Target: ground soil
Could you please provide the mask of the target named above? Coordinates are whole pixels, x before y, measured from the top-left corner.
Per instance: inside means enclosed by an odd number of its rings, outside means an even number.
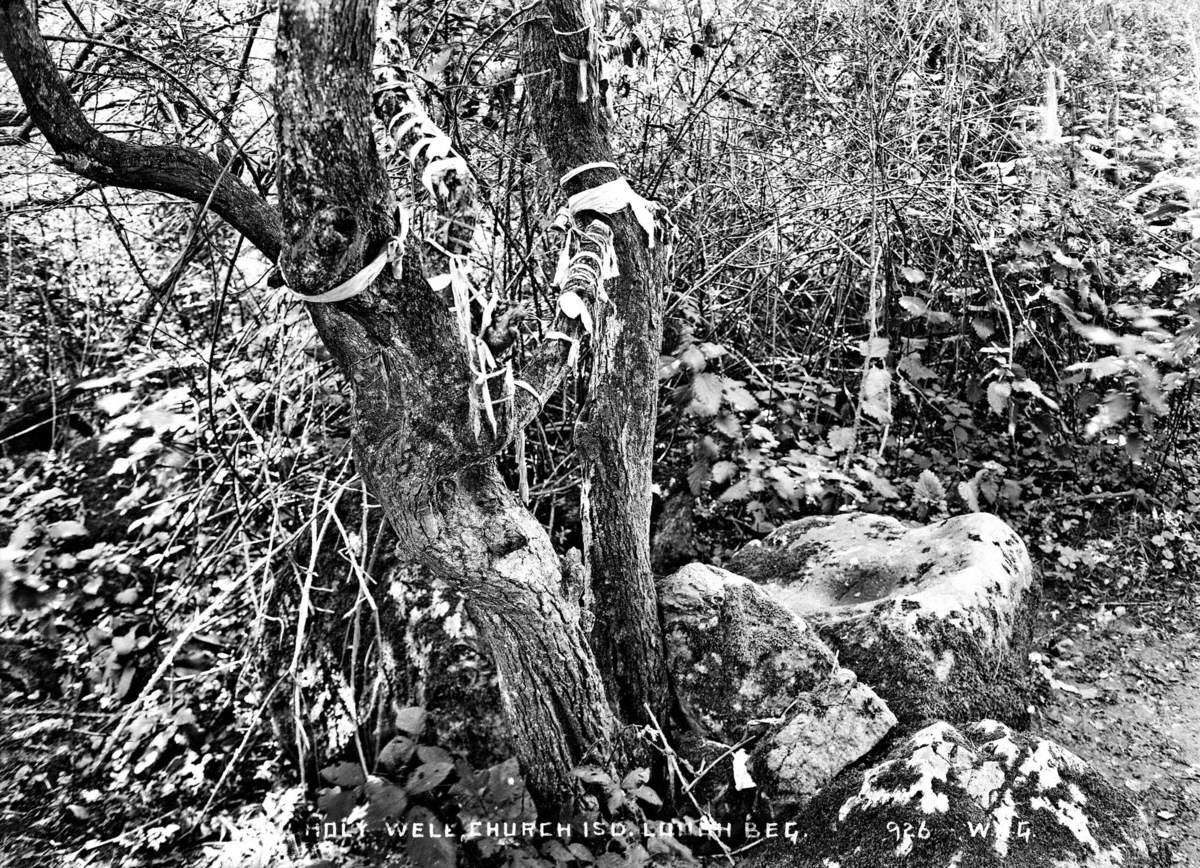
[[[1035,637],[1035,647],[1044,655],[1053,679],[1035,729],[1077,753],[1143,805],[1154,834],[1168,845],[1174,865],[1200,866],[1200,615],[1195,598],[1097,601],[1071,605],[1061,602],[1065,594],[1045,600]]]

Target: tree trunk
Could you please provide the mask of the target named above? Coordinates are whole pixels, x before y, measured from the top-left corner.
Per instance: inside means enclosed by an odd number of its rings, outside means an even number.
[[[595,621],[591,641],[608,688],[624,720],[646,723],[648,707],[661,723],[666,721],[669,697],[659,615],[649,548],[653,449],[657,406],[657,370],[662,338],[662,291],[667,256],[662,238],[655,245],[628,208],[611,216],[586,212],[575,215],[580,221],[601,217],[612,225],[619,275],[607,284],[608,301],[596,305],[593,361],[587,403],[575,436],[584,472],[583,501],[585,561],[595,597]],[[551,0],[545,4],[550,19],[532,18],[524,31],[522,54],[525,71],[550,70],[550,75],[526,75],[537,131],[554,170],[561,175],[583,165],[613,161],[600,87],[600,58],[592,54],[593,29],[603,26],[573,0]],[[622,177],[616,169],[597,167],[577,174],[563,185],[566,196]],[[587,82],[580,82],[580,65],[562,58],[585,58]]]
[[[358,467],[397,533],[400,560],[422,565],[460,593],[496,664],[514,747],[536,795],[543,804],[565,803],[570,791],[569,770],[593,750],[604,751],[615,724],[575,607],[562,596],[560,565],[546,532],[503,485],[492,454],[494,444],[481,443],[471,424],[472,376],[450,312],[422,277],[410,251],[402,279],[382,277],[364,294],[341,303],[309,305],[313,320],[352,388],[355,414],[354,440]],[[374,4],[367,0],[283,3],[280,20],[278,121],[281,153],[281,193],[286,241],[281,264],[293,290],[313,293],[344,280],[368,262],[392,232],[392,202],[370,129],[370,64],[374,33]]]
[[[506,430],[482,438],[476,426],[474,379],[455,320],[420,273],[415,241],[410,241],[402,276],[381,275],[363,293],[342,302],[309,305],[310,316],[346,378],[353,400],[357,465],[398,534],[401,562],[423,566],[462,596],[496,663],[516,752],[542,804],[563,803],[570,790],[569,769],[595,748],[603,752],[616,724],[576,606],[560,591],[560,567],[546,533],[499,480],[494,455],[541,404],[523,393],[512,397]],[[314,296],[360,272],[397,230],[394,205],[372,131],[374,4],[371,0],[282,0],[277,38],[277,126],[281,216],[271,204],[199,151],[171,145],[145,146],[112,138],[97,131],[80,111],[38,32],[36,18],[22,0],[0,0],[0,47],[31,117],[68,170],[103,183],[169,193],[212,208],[277,264],[291,290]],[[595,641],[621,707],[638,719],[643,701],[658,710],[665,700],[659,629],[647,553],[650,445],[654,414],[654,359],[658,349],[660,260],[649,254],[640,228],[626,213],[603,217],[612,225],[623,275],[612,291],[612,311],[602,315],[596,383],[593,448],[585,459],[593,491],[594,539],[588,550],[603,598]],[[578,105],[535,85],[535,111],[550,158],[559,172],[609,153],[596,99]],[[596,301],[603,228],[579,215],[592,248],[571,265],[581,297]],[[527,368],[545,396],[563,376],[566,349],[550,340]],[[329,696],[355,685],[345,674],[345,648],[331,647],[313,655],[327,670]],[[543,41],[526,52],[544,67],[562,70],[553,33],[540,24]],[[581,6],[549,2],[558,30],[583,32]],[[334,728],[350,739],[365,720],[352,708]],[[344,635],[331,628],[317,633],[331,644]],[[576,321],[556,324],[567,334],[579,334]],[[608,169],[574,182],[607,180]],[[402,643],[402,635],[383,635],[380,642]]]

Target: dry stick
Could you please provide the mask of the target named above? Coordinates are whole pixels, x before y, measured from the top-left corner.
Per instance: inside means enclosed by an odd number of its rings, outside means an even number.
[[[680,765],[678,755],[670,744],[649,703],[645,703],[644,706],[651,724],[643,728],[645,732],[652,734],[661,744],[660,750],[666,759],[669,774],[678,780],[682,786],[682,791],[686,794],[698,813],[701,821],[701,829],[705,824],[705,820],[712,820],[711,816],[701,807],[693,794]],[[707,834],[721,850],[725,858],[733,865],[732,851],[711,828]]]
[[[301,527],[274,549],[269,551],[250,569],[245,571],[217,595],[215,599],[200,613],[193,617],[192,622],[182,630],[171,647],[142,690],[138,697],[123,714],[117,726],[108,737],[88,770],[96,773],[115,745],[116,741],[139,711],[145,699],[162,678],[182,648],[207,622],[249,578],[256,574],[258,563],[267,563],[281,550],[292,543],[306,528]]]
[[[264,711],[268,706],[278,688],[283,682],[282,676],[276,680],[260,704],[246,729],[245,733],[234,753],[227,763],[195,821],[190,829],[198,828],[204,820],[217,796],[228,778],[236,767],[255,732]]]

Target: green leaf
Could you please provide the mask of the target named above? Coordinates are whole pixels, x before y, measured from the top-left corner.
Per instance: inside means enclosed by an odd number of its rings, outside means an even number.
[[[711,478],[713,482],[720,485],[726,483],[735,476],[738,470],[737,464],[731,461],[725,460],[714,463],[711,469]]]
[[[891,382],[891,373],[886,369],[872,367],[866,374],[863,380],[861,399],[861,407],[863,414],[881,423],[890,424],[892,420],[890,388]]]
[[[633,795],[639,800],[656,807],[661,807],[663,803],[661,798],[653,789],[648,786],[643,785],[638,787],[633,791]]]
[[[586,765],[575,768],[572,772],[573,776],[585,783],[598,783],[606,786],[610,786],[614,784],[611,776],[602,769],[593,765]]]
[[[650,774],[648,768],[640,767],[632,770],[621,780],[621,787],[626,790],[635,790],[648,782]]]
[[[829,431],[827,438],[830,448],[837,452],[843,452],[851,450],[854,448],[856,437],[854,429],[848,426],[834,428]]]
[[[75,520],[64,520],[49,524],[46,528],[47,535],[50,539],[57,540],[81,536],[85,536],[89,533],[83,523]]]
[[[336,823],[341,822],[354,810],[357,800],[355,792],[351,790],[331,789],[318,796],[317,805],[325,820]]]
[[[1007,382],[998,381],[994,381],[988,385],[987,394],[988,405],[995,414],[1003,414],[1008,406],[1012,390],[1011,384]]]
[[[420,734],[424,727],[426,714],[423,708],[415,706],[411,706],[401,709],[396,715],[395,724],[397,729],[414,737]]]
[[[542,846],[542,854],[556,863],[566,863],[575,861],[577,857],[561,842],[555,839],[551,839]]]
[[[373,777],[368,779],[365,788],[367,799],[367,813],[366,820],[369,825],[376,828],[385,820],[397,818],[404,813],[408,802],[406,794],[402,788],[394,784]]]
[[[928,503],[938,503],[944,500],[946,496],[946,490],[936,475],[930,469],[924,469],[920,475],[914,487],[913,495],[915,500]]]
[[[431,811],[423,807],[415,807],[405,816],[411,830],[415,824],[421,824],[423,834],[409,836],[407,844],[407,853],[413,865],[422,868],[454,868],[456,861],[456,845],[454,837],[450,837],[446,826]]]
[[[751,393],[744,388],[744,384],[740,381],[727,378],[723,378],[723,396],[733,409],[740,412],[752,412],[759,409],[759,402]]]
[[[417,755],[421,762],[426,763],[453,763],[453,759],[449,752],[442,748],[430,745],[420,745],[417,749]]]
[[[980,512],[979,494],[976,482],[973,478],[972,480],[964,482],[960,482],[957,487],[960,496],[972,512]]]
[[[393,771],[407,763],[415,752],[416,747],[413,741],[406,736],[396,736],[388,742],[379,754],[379,762],[387,771]]]

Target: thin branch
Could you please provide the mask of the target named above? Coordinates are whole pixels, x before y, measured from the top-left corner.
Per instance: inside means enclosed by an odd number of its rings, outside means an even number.
[[[210,201],[213,210],[243,234],[272,261],[278,259],[282,238],[281,223],[277,211],[224,167],[194,149],[172,145],[148,146],[114,139],[99,132],[84,115],[59,73],[37,28],[36,20],[23,0],[0,0],[0,51],[16,83],[30,117],[58,155],[60,163],[77,174],[100,183],[171,194],[198,203]]]

